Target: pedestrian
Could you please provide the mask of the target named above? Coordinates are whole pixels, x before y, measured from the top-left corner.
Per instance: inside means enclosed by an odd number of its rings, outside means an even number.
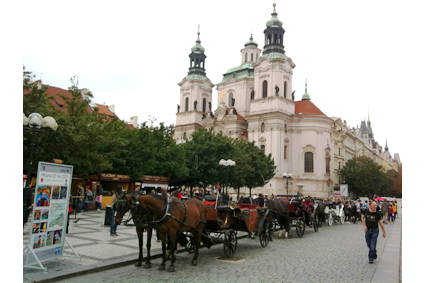
[[[229,197],[228,193],[225,193],[223,196],[223,205],[228,205],[229,203]]]
[[[397,216],[397,206],[396,202],[393,202],[392,207],[394,211],[394,221]]]
[[[360,220],[361,211],[362,205],[361,200],[357,200],[356,207],[356,219]]]
[[[93,200],[93,194],[87,187],[85,190],[84,206],[84,210],[85,212],[89,212],[90,206],[90,204]]]
[[[367,199],[363,205],[362,210],[362,212],[366,210],[367,208],[368,210],[368,201]]]
[[[389,209],[389,205],[386,199],[385,198],[381,205],[381,212],[383,216],[383,220],[385,224],[388,224],[389,219],[388,215]]]
[[[76,207],[77,213],[81,213],[82,205],[82,198],[76,198]],[[81,183],[78,184],[77,195],[79,197],[83,197],[84,195],[84,190]]]
[[[394,210],[394,206],[392,206],[394,205],[390,206],[390,214],[391,222],[394,222],[395,220]]]
[[[350,224],[349,219],[350,221],[350,214],[351,206],[349,201],[345,201],[344,208],[345,219],[345,223],[346,223]]]
[[[95,200],[96,205],[97,207],[97,211],[100,211],[102,208],[102,199],[103,191],[101,185],[99,185],[97,193]]]
[[[29,185],[24,188],[23,191],[23,226],[27,223],[31,210],[33,206],[31,199],[32,195],[32,191],[31,190],[32,185],[30,182]]]
[[[110,203],[111,208],[111,212],[110,231],[110,235],[111,237],[115,237],[119,235],[117,233],[116,235],[117,226],[114,221],[115,213],[115,204],[117,200],[117,199],[122,192],[123,188],[121,185],[118,185],[115,192],[112,196]]]
[[[183,196],[181,191],[182,190],[178,189],[177,193],[177,197],[180,201],[181,200]]]
[[[377,203],[374,201],[372,201],[368,209],[365,209],[362,214],[361,220],[363,224],[365,235],[366,242],[369,249],[368,257],[369,259],[369,263],[372,264],[377,258],[377,254],[376,250],[377,244],[377,240],[379,233],[379,225],[383,232],[383,236],[385,239],[386,235],[384,226],[382,222],[382,218],[380,213],[376,211]]]
[[[73,199],[71,195],[70,196],[69,201],[68,212],[67,219],[66,234],[68,234],[69,230],[70,215],[73,211],[72,205]]]

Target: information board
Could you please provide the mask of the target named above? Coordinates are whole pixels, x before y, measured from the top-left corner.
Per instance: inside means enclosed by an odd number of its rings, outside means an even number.
[[[38,167],[32,218],[31,219],[31,226],[29,242],[27,248],[29,249],[25,265],[31,265],[63,256],[65,240],[65,235],[68,217],[68,209],[71,189],[73,166],[43,162],[39,162]]]

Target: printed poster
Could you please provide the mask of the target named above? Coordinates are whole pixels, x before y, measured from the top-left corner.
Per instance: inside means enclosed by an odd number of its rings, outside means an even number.
[[[29,245],[37,256],[40,262],[46,261],[63,255],[65,239],[69,201],[71,190],[73,166],[43,162],[39,162],[35,192],[33,215],[31,219],[31,230],[30,234]],[[36,258],[29,252],[26,264],[30,265],[36,263]]]

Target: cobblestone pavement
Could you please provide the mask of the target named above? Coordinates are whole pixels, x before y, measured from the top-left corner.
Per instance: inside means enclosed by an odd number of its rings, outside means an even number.
[[[311,228],[307,226],[304,236],[300,238],[296,235],[295,229],[291,229],[288,239],[277,239],[277,233],[274,234],[274,240],[265,248],[261,247],[258,237],[251,239],[245,238],[239,240],[235,256],[245,258],[238,262],[222,261],[215,259],[224,255],[222,245],[216,245],[209,249],[201,249],[197,267],[191,266],[192,255],[185,252],[178,254],[175,266],[177,271],[171,273],[157,270],[161,260],[156,258],[152,262],[154,266],[150,269],[138,268],[133,265],[126,266],[76,277],[56,282],[189,282],[312,282],[371,282],[384,249],[395,223],[390,223],[385,225],[388,237],[384,239],[381,230],[378,240],[378,258],[376,263],[369,265],[367,256],[368,252],[361,223],[355,224],[334,224],[331,228],[324,224],[317,233]],[[169,267],[169,260],[165,266]],[[394,278],[397,283],[398,278]]]

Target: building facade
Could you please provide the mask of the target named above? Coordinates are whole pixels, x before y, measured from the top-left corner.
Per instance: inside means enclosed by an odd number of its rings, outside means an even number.
[[[218,93],[217,109],[211,110],[212,89],[215,85],[207,78],[205,68],[205,50],[201,45],[199,31],[195,46],[191,48],[189,73],[178,85],[180,86],[180,103],[177,110],[174,137],[177,143],[185,142],[198,127],[213,128],[215,132],[224,134],[233,138],[245,138],[262,148],[266,154],[271,154],[277,167],[275,176],[256,191],[268,195],[295,194],[301,190],[304,195],[328,198],[341,182],[339,171],[348,159],[358,156],[366,155],[377,161],[383,159],[383,155],[376,150],[370,124],[362,126],[362,129],[351,129],[339,118],[330,118],[315,105],[307,91],[307,80],[305,84],[305,92],[301,100],[296,101],[292,89],[292,75],[296,65],[286,53],[283,44],[285,31],[276,11],[276,5],[273,3],[273,11],[264,31],[264,46],[262,51],[251,36],[241,50],[241,65],[228,69],[223,78],[216,86]],[[248,189],[241,188],[241,193],[247,193]],[[285,177],[289,174],[293,177],[288,181]]]

